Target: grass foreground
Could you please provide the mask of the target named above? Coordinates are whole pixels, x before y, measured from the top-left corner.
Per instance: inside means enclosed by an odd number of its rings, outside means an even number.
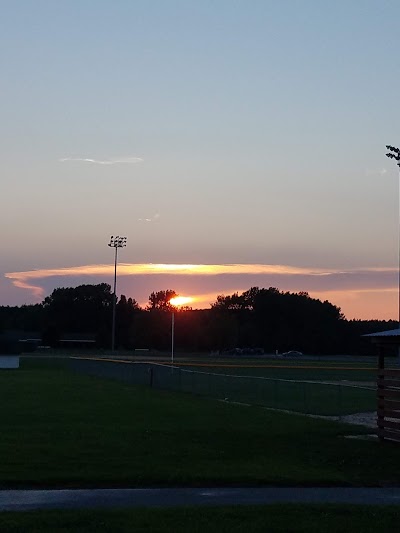
[[[271,532],[275,533],[302,532],[313,533],[322,532],[326,533],[351,532],[375,533],[381,531],[387,533],[398,532],[398,507],[394,506],[377,507],[373,506],[320,505],[273,505],[275,506],[204,507],[192,508],[103,510],[65,511],[40,511],[19,513],[9,512],[1,513],[1,533],[15,533],[25,531],[32,533],[56,533],[60,532],[89,533],[108,532],[113,533],[134,532],[193,533],[244,533]]]
[[[145,387],[136,387],[109,380],[77,375],[62,367],[49,367],[47,363],[23,362],[20,370],[0,372],[0,421],[2,432],[0,443],[0,487],[5,488],[42,487],[103,487],[249,485],[314,486],[344,485],[351,486],[384,486],[400,484],[400,448],[392,443],[349,439],[344,437],[367,432],[363,428],[295,415],[272,412],[261,408],[241,406],[179,393],[158,391]]]

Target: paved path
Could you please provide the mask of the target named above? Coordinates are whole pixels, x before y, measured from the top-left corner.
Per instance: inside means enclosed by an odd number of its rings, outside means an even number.
[[[0,490],[0,511],[22,511],[42,509],[102,508],[143,506],[148,507],[165,507],[195,505],[210,505],[214,506],[223,505],[252,505],[286,503],[330,503],[373,504],[377,505],[400,504],[400,488],[270,488],[167,488],[119,489],[88,489],[44,490]]]

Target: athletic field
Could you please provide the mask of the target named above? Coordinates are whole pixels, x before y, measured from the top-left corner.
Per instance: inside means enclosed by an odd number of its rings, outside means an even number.
[[[359,364],[330,361],[325,364],[320,361],[249,361],[239,362],[235,360],[180,359],[174,360],[174,365],[167,359],[148,360],[140,362],[132,358],[100,359],[84,359],[75,360],[76,369],[91,374],[141,384],[147,384],[155,388],[171,390],[216,398],[221,400],[309,414],[332,416],[340,416],[358,413],[373,412],[376,408],[375,390],[376,370],[372,364]]]
[[[66,367],[67,360],[22,360],[20,369],[0,372],[0,420],[2,431],[0,442],[0,478],[2,487],[77,487],[263,485],[376,485],[400,482],[399,447],[389,442],[383,445],[375,440],[361,440],[347,437],[362,436],[369,432],[367,428],[285,413],[213,398],[152,387],[149,383],[138,385],[117,379],[79,374]],[[124,370],[125,377],[130,371],[125,365],[110,363]],[[171,374],[171,368],[161,370]]]

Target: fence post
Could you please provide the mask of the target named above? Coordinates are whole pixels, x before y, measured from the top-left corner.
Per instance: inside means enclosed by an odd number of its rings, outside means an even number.
[[[274,406],[276,410],[278,407],[278,382],[275,378],[274,383],[274,389],[273,387],[274,393]]]
[[[150,376],[150,380],[149,385],[151,389],[153,386],[153,367],[150,367],[149,372]]]
[[[378,365],[377,388],[377,429],[378,437],[380,442],[384,442],[385,438],[384,433],[385,409],[385,378],[384,371],[385,367],[384,352],[384,347],[380,344],[378,347]]]
[[[306,387],[307,383],[305,382],[303,382],[303,403],[304,411],[307,415],[308,412],[307,401],[307,394]]]

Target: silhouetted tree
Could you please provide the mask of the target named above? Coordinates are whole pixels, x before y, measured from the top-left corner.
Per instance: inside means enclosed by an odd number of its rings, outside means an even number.
[[[175,311],[175,344],[177,351],[181,349],[190,351],[238,348],[263,348],[266,352],[285,351],[294,349],[311,354],[376,354],[375,346],[361,336],[367,333],[397,328],[397,321],[378,321],[346,320],[339,308],[329,302],[311,298],[307,292],[292,293],[279,291],[276,287],[264,288],[252,287],[240,294],[219,295],[209,310],[194,310],[171,307],[170,299],[178,295],[172,290],[152,292],[146,310],[142,310],[134,299],[122,295],[117,303],[116,337],[119,347],[131,349],[136,347],[166,350],[170,349],[171,333],[171,310]],[[18,340],[20,331],[41,332],[44,343],[54,345],[66,333],[90,333],[95,335],[99,346],[110,347],[113,296],[109,284],[94,285],[83,285],[73,288],[57,288],[40,304],[16,307],[0,306],[0,341],[5,346],[10,338]]]
[[[82,285],[72,288],[58,288],[53,291],[51,295],[45,298],[43,302],[43,306],[47,319],[47,326],[52,331],[58,331],[60,335],[66,332],[87,332],[104,335],[104,332],[109,330],[111,321],[111,309],[113,296],[111,292],[111,288],[109,284],[102,283],[97,285]]]
[[[170,311],[174,308],[170,303],[171,299],[177,296],[177,294],[174,290],[166,289],[168,290],[163,290],[151,293],[149,297],[149,301],[148,305],[146,309],[150,311],[158,310],[165,311]]]
[[[140,311],[140,307],[135,299],[129,298],[127,299],[125,295],[121,295],[116,307],[116,345],[128,349],[134,348],[135,344],[135,327],[136,317]]]

